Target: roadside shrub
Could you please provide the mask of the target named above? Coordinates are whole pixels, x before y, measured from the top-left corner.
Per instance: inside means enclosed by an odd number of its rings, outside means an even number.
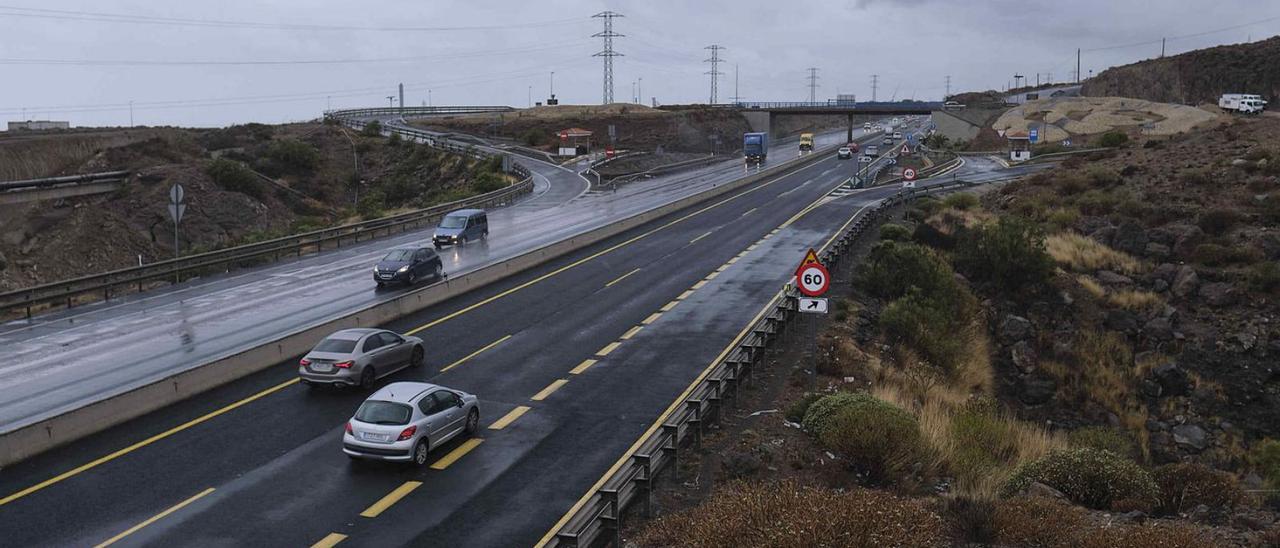
[[[1052,261],[1045,249],[1044,237],[1038,228],[1026,221],[1010,217],[1003,217],[995,224],[981,226],[966,233],[961,239],[956,250],[955,261],[960,270],[973,281],[991,283],[1002,288],[1015,289],[1042,284],[1052,272]]]
[[[379,218],[384,216],[385,200],[383,195],[380,191],[374,190],[362,194],[357,204],[356,210],[363,220],[369,220]]]
[[[1233,228],[1243,219],[1243,215],[1236,211],[1227,209],[1212,209],[1201,213],[1197,221],[1198,226],[1206,233],[1215,236],[1224,234],[1228,232]]]
[[[1210,243],[1205,243],[1197,246],[1192,252],[1192,260],[1207,266],[1224,266],[1232,264],[1252,264],[1262,259],[1257,249],[1241,246],[1231,247]]]
[[[254,173],[241,163],[233,160],[220,158],[211,161],[206,167],[205,171],[215,183],[227,190],[244,194],[262,200],[265,196],[265,191],[262,183]]]
[[[320,158],[318,150],[308,143],[295,139],[284,139],[271,142],[267,152],[267,156],[290,171],[299,172],[310,172],[318,165]]]
[[[1143,548],[1157,546],[1163,548],[1198,548],[1210,546],[1224,546],[1223,540],[1207,528],[1190,523],[1180,522],[1149,522],[1149,523],[1107,527],[1091,527],[1078,537],[1076,546],[1083,548]]]
[[[1085,513],[1082,509],[1052,498],[1020,496],[997,502],[993,515],[993,523],[998,544],[1005,546],[1037,546],[1044,547],[1069,546],[1087,524]]]
[[[486,171],[476,176],[472,183],[473,188],[479,193],[485,193],[495,191],[503,188],[508,185],[501,175],[491,172]]]
[[[380,122],[376,120],[374,120],[367,123],[361,130],[361,135],[368,137],[380,137],[381,135],[382,126]]]
[[[979,205],[979,201],[977,197],[970,193],[962,192],[947,196],[942,202],[945,207],[963,210],[973,209]]]
[[[540,146],[544,144],[547,136],[542,132],[536,129],[531,128],[521,133],[520,140],[529,146],[534,147]]]
[[[790,404],[784,414],[785,419],[793,423],[802,423],[810,406],[819,399],[823,397],[823,394],[810,392],[802,395],[801,397]]]
[[[917,419],[909,412],[862,392],[858,397],[843,406],[832,415],[819,435],[819,440],[823,445],[849,460],[873,482],[895,481],[904,477],[914,463],[920,459],[924,450],[923,440]]]
[[[1149,474],[1135,463],[1108,451],[1090,448],[1076,448],[1056,451],[1041,459],[1024,464],[1017,469],[1005,485],[1002,491],[1007,497],[1020,492],[1033,482],[1040,482],[1055,488],[1077,503],[1095,509],[1110,509],[1115,502],[1124,501],[1129,505],[1149,507],[1157,502],[1160,490]]]
[[[1161,466],[1152,470],[1152,476],[1161,491],[1157,512],[1173,515],[1203,504],[1212,509],[1232,509],[1245,500],[1245,495],[1234,475],[1197,463],[1174,463]]]
[[[395,147],[402,145],[404,141],[400,134],[394,132],[389,135],[388,140],[388,145]]]
[[[880,239],[885,240],[905,242],[910,240],[912,235],[912,231],[906,227],[898,224],[885,224],[880,227]]]
[[[1115,428],[1100,426],[1091,426],[1074,429],[1067,434],[1067,441],[1072,447],[1099,449],[1107,451],[1126,458],[1136,459],[1139,455],[1138,447],[1130,437],[1122,431]]]
[[[1071,196],[1087,191],[1087,186],[1086,181],[1080,176],[1076,174],[1066,174],[1056,180],[1055,187],[1057,194],[1061,196]]]
[[[1249,462],[1264,479],[1270,489],[1280,489],[1280,440],[1267,438],[1259,442],[1252,447],[1248,455]]]
[[[730,450],[720,461],[721,469],[725,476],[731,479],[735,480],[747,478],[756,474],[763,468],[763,464],[758,456],[750,452],[734,450]]]
[[[914,243],[880,242],[873,247],[866,260],[860,265],[858,279],[860,284],[875,296],[886,299],[901,297],[914,287],[930,295],[950,290],[956,283],[951,269],[944,259],[931,249]]]
[[[982,545],[992,545],[997,539],[994,519],[995,507],[993,501],[962,496],[945,499],[944,508],[946,517],[951,524],[956,538],[964,543],[974,543]]]
[[[800,485],[794,482],[735,482],[718,489],[707,501],[693,508],[658,518],[645,525],[632,540],[639,547],[689,546],[694,547],[735,546],[766,548],[790,548],[796,546],[904,546],[939,547],[947,545],[944,520],[920,501],[896,496],[882,491],[859,489],[840,491]]]
[[[1254,265],[1250,270],[1249,275],[1249,280],[1251,287],[1260,292],[1268,292],[1280,289],[1280,265],[1272,261],[1265,261]]]
[[[864,392],[838,392],[822,396],[809,404],[801,421],[804,429],[814,435],[819,436],[828,429],[835,415],[843,409],[871,396]]]
[[[1109,148],[1122,146],[1129,141],[1128,135],[1122,132],[1110,131],[1103,134],[1098,141],[1099,146]]]
[[[906,344],[917,351],[931,364],[948,372],[952,371],[966,353],[969,339],[960,335],[963,331],[972,306],[972,297],[958,289],[953,292],[931,297],[916,289],[905,297],[891,302],[880,314],[880,325],[887,339]]]
[[[1094,187],[1101,188],[1109,187],[1119,184],[1121,180],[1120,174],[1114,170],[1109,168],[1096,166],[1088,170],[1087,176],[1090,182]]]
[[[1204,186],[1212,183],[1212,178],[1207,170],[1203,169],[1187,169],[1182,172],[1179,178],[1183,184],[1194,186]]]

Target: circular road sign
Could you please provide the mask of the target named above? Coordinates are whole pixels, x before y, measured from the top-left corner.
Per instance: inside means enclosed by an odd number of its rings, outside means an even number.
[[[912,168],[905,168],[902,176],[904,180],[911,181],[916,178],[916,171]]]
[[[821,263],[811,263],[801,266],[797,273],[797,285],[801,293],[808,297],[818,297],[822,295],[829,289],[830,283],[830,277],[826,268]]]

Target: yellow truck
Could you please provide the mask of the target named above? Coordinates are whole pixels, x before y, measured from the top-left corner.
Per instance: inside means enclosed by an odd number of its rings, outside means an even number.
[[[811,133],[801,133],[799,141],[799,150],[803,152],[806,151],[812,151],[814,147],[814,135]]]

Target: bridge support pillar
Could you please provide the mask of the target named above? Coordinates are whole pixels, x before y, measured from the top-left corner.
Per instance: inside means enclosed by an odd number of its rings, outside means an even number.
[[[760,132],[769,133],[772,137],[771,129],[773,114],[771,111],[761,110],[748,110],[742,111],[742,114],[752,132]]]
[[[846,143],[850,143],[853,142],[854,121],[854,117],[853,113],[847,113],[847,138]]]

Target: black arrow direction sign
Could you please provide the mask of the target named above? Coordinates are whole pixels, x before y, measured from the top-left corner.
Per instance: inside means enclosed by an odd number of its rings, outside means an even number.
[[[818,307],[819,303],[819,302],[815,300],[811,300],[810,299],[808,308],[810,309],[814,309]]]

